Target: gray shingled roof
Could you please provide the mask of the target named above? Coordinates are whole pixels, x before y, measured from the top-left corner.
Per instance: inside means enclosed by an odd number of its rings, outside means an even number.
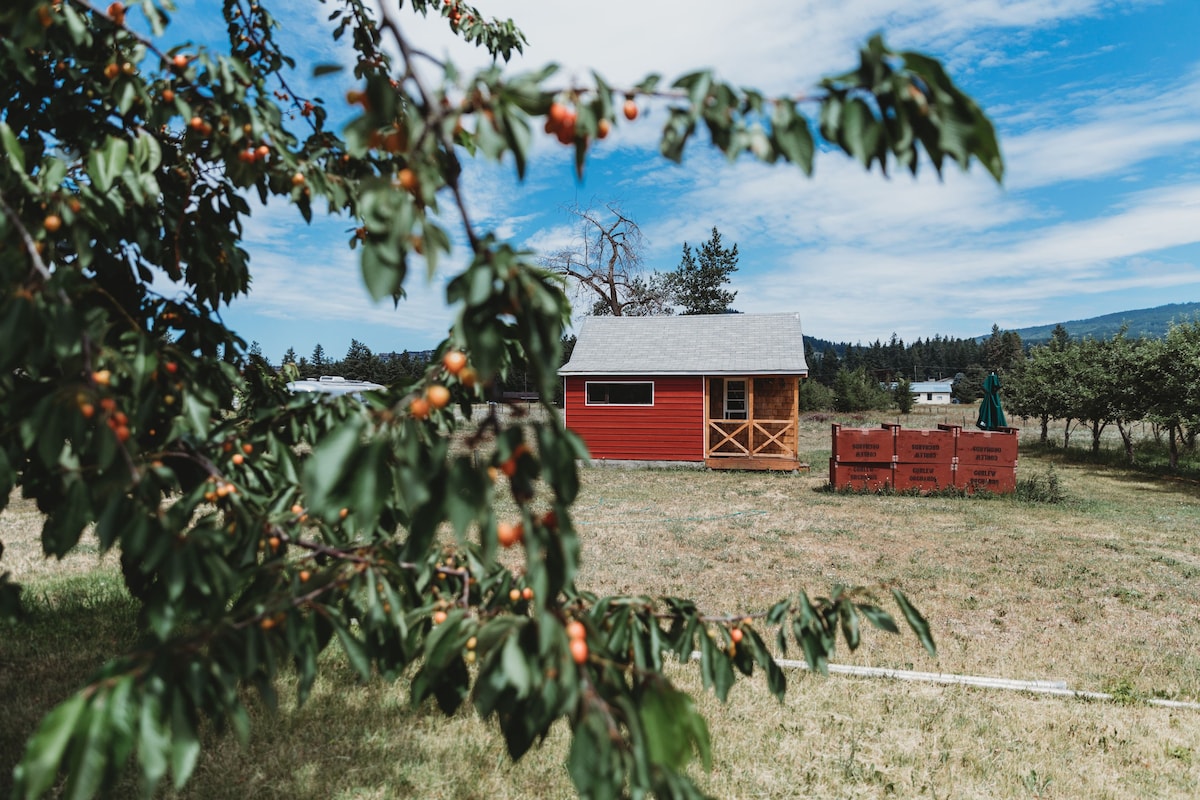
[[[649,317],[587,317],[577,333],[578,339],[570,361],[559,370],[560,375],[682,375],[807,374],[802,331],[799,314],[733,314]]]

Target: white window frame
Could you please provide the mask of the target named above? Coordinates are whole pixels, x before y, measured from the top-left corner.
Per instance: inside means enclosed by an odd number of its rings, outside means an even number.
[[[653,407],[655,403],[655,381],[620,381],[607,380],[603,381],[585,381],[585,406],[647,407]],[[650,389],[650,403],[624,403],[592,402],[590,389],[591,385],[648,385]]]
[[[744,420],[748,419],[748,410],[749,392],[748,379],[725,379],[724,384],[723,413],[723,418],[727,420]],[[739,415],[731,415],[730,402],[730,386],[735,383],[741,384],[741,395],[740,399],[741,407],[740,411],[732,412]],[[739,402],[738,398],[734,397],[735,402]]]

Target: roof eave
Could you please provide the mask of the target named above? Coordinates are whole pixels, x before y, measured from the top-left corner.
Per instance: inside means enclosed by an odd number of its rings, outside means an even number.
[[[661,376],[665,377],[708,376],[742,376],[746,375],[763,376],[789,375],[804,376],[809,375],[809,369],[768,370],[756,369],[721,370],[685,371],[673,371],[589,370],[561,370],[557,373],[562,377],[579,376],[592,377],[596,376],[629,377],[650,377]]]

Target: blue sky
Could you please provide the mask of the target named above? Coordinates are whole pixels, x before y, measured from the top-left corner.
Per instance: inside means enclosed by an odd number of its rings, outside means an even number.
[[[564,207],[617,203],[643,227],[646,267],[667,271],[678,265],[682,244],[705,241],[714,225],[740,250],[734,307],[743,312],[799,311],[807,334],[842,341],[987,334],[993,324],[1016,328],[1200,298],[1200,2],[1194,0],[797,0],[767,5],[713,1],[478,0],[486,14],[514,18],[530,38],[526,53],[510,67],[519,71],[558,61],[564,81],[596,69],[615,85],[629,85],[651,71],[673,78],[697,67],[713,67],[725,80],[775,93],[803,91],[820,76],[854,67],[857,47],[877,31],[896,49],[919,49],[940,58],[996,122],[1009,173],[998,187],[977,166],[968,173],[871,175],[834,153],[819,159],[812,180],[793,168],[726,161],[703,145],[690,147],[682,166],[661,160],[655,148],[665,113],[651,105],[595,148],[583,181],[575,180],[571,151],[540,135],[527,178],[519,184],[511,164],[470,163],[466,176],[469,207],[476,220],[523,247],[551,253],[577,236]],[[444,286],[465,253],[462,244],[431,281],[411,277],[407,302],[372,304],[361,284],[355,255],[345,248],[351,220],[317,216],[309,227],[284,203],[256,211],[246,230],[254,283],[252,291],[224,314],[224,320],[276,361],[290,345],[306,356],[317,343],[339,358],[355,337],[375,351],[425,349],[443,339],[454,312],[444,303]],[[320,23],[331,7],[306,0],[268,1],[292,46],[309,64],[348,58],[346,47],[331,43]],[[429,51],[468,69],[485,65],[480,53],[458,45],[440,21],[403,17],[407,34]],[[175,30],[200,40],[221,31],[215,0],[182,1]],[[348,78],[310,79],[303,65],[295,81],[340,107]]]

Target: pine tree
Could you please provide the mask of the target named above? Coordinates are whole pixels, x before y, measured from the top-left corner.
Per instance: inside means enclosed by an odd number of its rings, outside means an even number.
[[[737,293],[722,289],[721,286],[730,282],[730,275],[737,269],[738,255],[736,242],[731,249],[722,247],[720,233],[714,225],[710,240],[702,244],[694,256],[688,243],[684,242],[681,261],[677,269],[668,275],[668,285],[671,290],[675,304],[683,307],[681,313],[688,315],[727,313]]]

